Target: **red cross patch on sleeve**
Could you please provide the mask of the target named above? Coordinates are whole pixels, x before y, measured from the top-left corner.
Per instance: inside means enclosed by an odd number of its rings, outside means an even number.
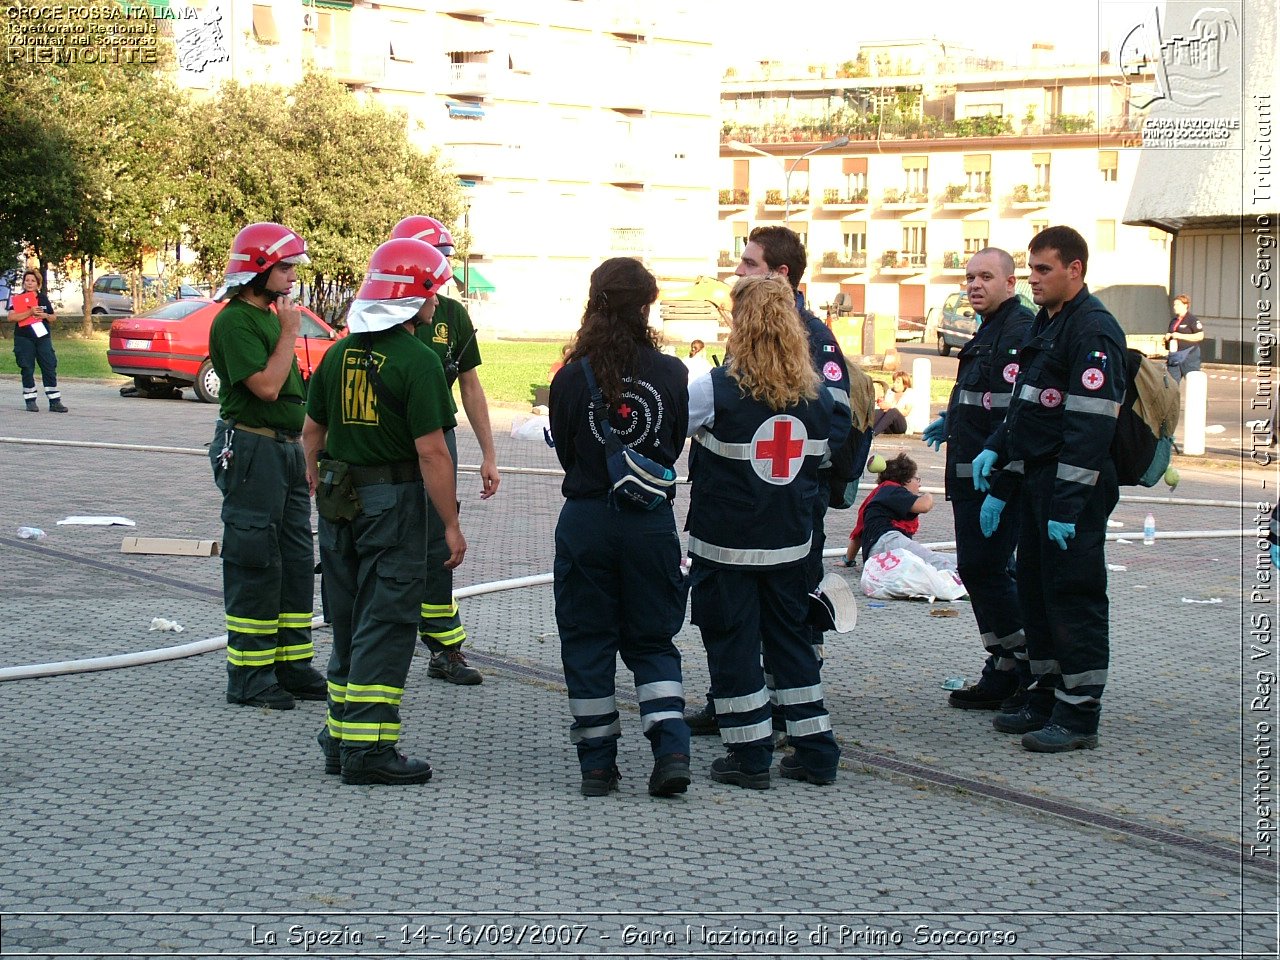
[[[842,379],[842,374],[839,365],[834,361],[828,361],[823,367],[822,371],[825,378],[830,381],[837,382]]]
[[[1004,380],[1011,384],[1015,382],[1019,372],[1019,365],[1016,363],[1009,363],[1004,368],[1002,374]]]
[[[1081,381],[1084,387],[1089,390],[1094,391],[1101,389],[1104,385],[1106,381],[1105,374],[1098,367],[1090,367],[1083,372],[1081,376]]]

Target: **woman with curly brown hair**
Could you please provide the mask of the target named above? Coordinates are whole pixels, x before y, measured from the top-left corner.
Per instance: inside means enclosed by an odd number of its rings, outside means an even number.
[[[769,663],[775,695],[796,753],[781,760],[782,776],[823,786],[835,781],[839,754],[823,699],[819,661],[807,631],[808,590],[805,566],[813,534],[814,498],[819,496],[818,466],[827,449],[833,404],[810,360],[808,342],[787,281],[775,276],[743,277],[733,289],[733,318],[726,350],[728,361],[691,385],[689,428],[695,442],[690,456],[691,502],[688,518],[693,623],[700,627],[708,656],[712,696],[721,737],[730,753],[712,763],[711,779],[753,789],[769,788],[772,736],[770,698],[761,658]]]
[[[665,467],[672,468],[684,445],[688,414],[687,369],[679,359],[662,355],[647,317],[659,291],[654,276],[635,258],[612,258],[592,272],[587,306],[566,362],[550,384],[550,430],[565,477],[561,488],[565,499],[555,533],[554,595],[571,716],[570,738],[577,748],[584,796],[600,796],[618,788],[617,747],[621,727],[614,697],[617,655],[634,673],[643,729],[655,758],[648,791],[656,797],[684,793],[689,783],[689,730],[685,720],[680,656],[672,640],[683,624],[687,590],[680,568],[680,545],[671,504],[674,492],[651,509],[637,509],[611,496],[612,484],[606,463],[606,435],[611,432],[623,445]]]

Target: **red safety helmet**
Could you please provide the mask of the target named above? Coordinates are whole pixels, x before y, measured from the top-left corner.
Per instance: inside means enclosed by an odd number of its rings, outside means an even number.
[[[421,240],[399,237],[383,243],[373,254],[362,286],[348,313],[347,325],[350,332],[375,332],[412,319],[426,300],[435,296],[452,275],[448,261],[437,249]]]
[[[413,215],[403,219],[396,225],[391,234],[391,239],[410,238],[421,240],[433,246],[447,257],[453,256],[455,248],[450,231],[437,219],[423,215]]]
[[[300,236],[282,225],[271,222],[260,222],[245,227],[237,235],[232,244],[222,286],[215,295],[214,300],[221,300],[233,294],[255,277],[268,271],[277,264],[307,264],[306,243]]]

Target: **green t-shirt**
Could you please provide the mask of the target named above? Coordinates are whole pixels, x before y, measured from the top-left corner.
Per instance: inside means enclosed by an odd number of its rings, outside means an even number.
[[[465,372],[481,365],[481,358],[472,322],[464,305],[457,300],[437,295],[437,305],[431,322],[418,327],[416,336],[434,350],[442,363],[448,363],[451,358],[456,359],[459,372]],[[455,414],[457,409],[456,403],[453,408]]]
[[[295,356],[277,400],[269,402],[261,400],[244,383],[247,378],[265,369],[271,354],[281,335],[280,320],[274,312],[259,308],[237,297],[232,299],[216,316],[210,330],[209,341],[212,364],[221,381],[219,397],[221,417],[251,426],[274,428],[296,432],[301,430],[305,411],[305,388]]]
[[[370,349],[386,391],[404,405],[404,417],[379,400],[365,368],[364,334],[349,335],[330,348],[311,378],[307,412],[314,421],[327,428],[326,449],[331,457],[356,465],[373,466],[418,459],[414,440],[437,430],[454,428],[455,420],[440,358],[399,325],[372,335]]]

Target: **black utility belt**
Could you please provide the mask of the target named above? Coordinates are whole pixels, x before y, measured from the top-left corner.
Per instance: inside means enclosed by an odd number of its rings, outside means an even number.
[[[347,469],[353,485],[357,487],[383,483],[391,484],[404,483],[421,480],[421,471],[417,461],[403,461],[394,463],[372,466],[349,465]]]
[[[250,433],[266,437],[280,442],[297,443],[301,438],[301,433],[297,431],[292,431],[269,427],[252,426],[232,420],[226,422],[229,429]]]

